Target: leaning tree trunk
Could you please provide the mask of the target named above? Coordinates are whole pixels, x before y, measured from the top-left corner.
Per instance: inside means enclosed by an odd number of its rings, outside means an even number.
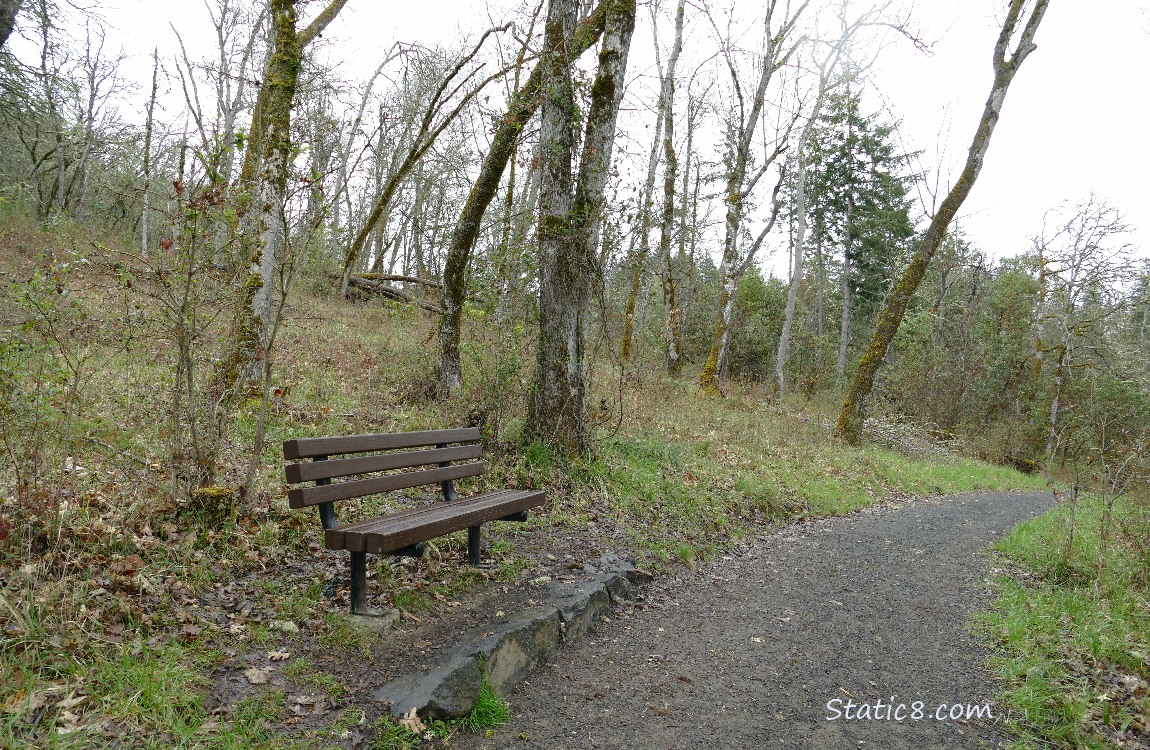
[[[592,86],[579,172],[572,197],[573,128],[576,111],[572,77],[574,56],[564,42],[572,36],[577,17],[574,0],[551,0],[545,34],[544,75],[541,131],[542,177],[539,233],[540,255],[540,330],[535,388],[530,399],[527,434],[569,453],[584,451],[590,446],[584,414],[585,391],[584,352],[585,331],[591,311],[590,304],[604,188],[608,176],[617,115],[622,96],[626,62],[635,22],[635,0],[614,0],[608,9],[596,76]]]
[[[1010,50],[1026,0],[1012,0],[993,54],[994,81],[961,175],[940,206],[930,225],[918,243],[910,264],[892,291],[876,325],[875,330],[846,393],[835,433],[850,444],[860,442],[866,402],[872,392],[875,378],[905,314],[909,301],[924,277],[929,263],[937,251],[953,218],[970,192],[980,172],[1010,84],[1024,60],[1035,48],[1034,37],[1050,0],[1037,0],[1026,22],[1015,48]]]
[[[508,111],[499,122],[489,151],[482,162],[479,174],[469,194],[454,228],[444,265],[444,286],[443,309],[439,331],[439,389],[444,396],[456,393],[462,388],[462,375],[459,350],[463,306],[466,293],[465,271],[474,245],[481,229],[483,214],[497,192],[502,175],[515,148],[521,132],[538,107],[542,82],[545,72],[545,62],[540,62],[533,70],[525,83],[512,97]],[[568,47],[567,52],[573,60],[597,42],[602,33],[606,9],[602,2],[588,23],[582,24],[574,35],[551,40],[556,44]]]

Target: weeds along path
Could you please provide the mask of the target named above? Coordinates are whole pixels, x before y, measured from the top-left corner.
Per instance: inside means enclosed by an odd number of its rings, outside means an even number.
[[[979,493],[915,501],[792,526],[757,541],[739,555],[727,557],[649,587],[644,598],[591,637],[566,649],[508,698],[517,719],[490,737],[458,736],[453,747],[648,750],[677,748],[980,748],[1005,746],[999,706],[991,705],[992,717],[966,719],[966,707],[990,704],[997,689],[984,667],[987,655],[969,631],[968,618],[989,601],[987,547],[1012,526],[1049,508],[1049,494]],[[962,706],[963,718],[951,720],[953,703]]]

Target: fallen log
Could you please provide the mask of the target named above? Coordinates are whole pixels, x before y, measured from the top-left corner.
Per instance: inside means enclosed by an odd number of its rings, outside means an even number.
[[[428,279],[400,274],[386,274],[370,272],[369,273],[355,274],[355,277],[371,281],[382,281],[401,282],[424,285],[422,286],[439,289],[443,286],[438,282]]]
[[[442,309],[434,304],[418,298],[411,294],[385,283],[357,275],[348,276],[348,286],[396,301],[413,304],[436,314],[442,315]],[[340,280],[339,274],[328,274],[334,280]]]

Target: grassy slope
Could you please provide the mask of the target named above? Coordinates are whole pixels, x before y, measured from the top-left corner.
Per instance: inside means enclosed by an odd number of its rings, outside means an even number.
[[[631,554],[653,567],[692,563],[792,516],[842,513],[894,494],[1036,487],[1035,480],[979,461],[924,461],[876,447],[847,448],[832,440],[828,415],[806,403],[769,408],[755,386],[733,386],[727,399],[703,399],[688,380],[668,381],[653,363],[622,384],[602,373],[595,384],[597,454],[586,460],[558,460],[541,447],[518,445],[524,394],[532,366],[528,335],[470,320],[464,352],[467,392],[453,403],[432,402],[431,320],[408,308],[298,294],[281,337],[266,453],[262,458],[254,517],[229,521],[184,512],[165,495],[169,462],[164,453],[163,405],[173,368],[168,342],[149,323],[157,312],[119,283],[97,251],[75,241],[55,249],[58,259],[90,258],[67,273],[69,308],[58,313],[98,324],[38,345],[34,355],[45,361],[67,357],[84,364],[69,414],[55,407],[67,393],[66,372],[41,403],[44,419],[34,424],[50,454],[65,438],[81,471],[61,472],[59,454],[44,475],[44,548],[28,559],[16,534],[0,547],[0,746],[95,746],[136,731],[139,746],[239,747],[342,746],[346,732],[364,733],[382,747],[406,741],[353,705],[331,713],[321,726],[285,731],[292,714],[284,691],[259,691],[219,708],[204,703],[211,671],[236,664],[237,652],[282,649],[285,636],[272,627],[277,620],[202,619],[197,608],[217,592],[261,586],[256,598],[274,604],[278,620],[308,621],[325,648],[371,651],[371,641],[321,595],[322,570],[304,590],[290,577],[277,578],[273,561],[314,558],[315,519],[285,508],[279,442],[289,437],[483,423],[493,452],[490,483],[535,484],[548,488],[551,506],[522,532],[498,531],[492,537],[507,579],[526,580],[537,556],[562,543]],[[401,573],[377,565],[386,603],[434,613],[440,600],[461,596],[477,581],[455,564]],[[258,403],[246,404],[226,426],[221,484],[241,476]],[[302,686],[338,699],[339,681],[299,656],[283,670]],[[30,249],[59,239],[24,229],[3,239],[20,247],[18,277],[36,262]],[[134,315],[135,337],[125,350],[123,315]],[[0,516],[14,508],[15,488],[7,481]],[[462,544],[454,539],[442,551],[457,554]]]
[[[1102,546],[1103,504],[1098,497],[1085,497],[1073,510],[1065,497],[1059,508],[1019,526],[997,546],[1009,563],[998,581],[994,610],[981,620],[981,629],[999,652],[994,664],[1005,685],[1003,701],[1011,713],[1011,721],[1019,736],[1015,748],[1067,747],[1072,748],[1146,747],[1150,740],[1150,610],[1150,514],[1144,504],[1120,499],[1108,524],[1108,545]],[[1068,543],[1071,526],[1074,530],[1073,550]]]

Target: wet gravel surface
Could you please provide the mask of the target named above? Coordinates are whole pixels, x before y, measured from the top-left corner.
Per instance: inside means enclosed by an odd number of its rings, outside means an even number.
[[[950,720],[952,704],[980,706],[991,702],[997,687],[985,668],[987,654],[968,631],[968,617],[989,603],[990,562],[985,553],[990,544],[1016,524],[1047,509],[1053,500],[1046,494],[978,493],[873,507],[849,516],[792,525],[750,544],[741,552],[648,586],[641,600],[584,640],[567,646],[508,698],[517,719],[488,736],[457,735],[453,748],[624,748],[642,750],[669,748],[1004,748],[997,704],[990,707],[995,719]],[[915,701],[922,701],[922,719],[914,715]],[[871,719],[857,719],[865,703]],[[904,705],[902,722],[893,715]],[[943,720],[934,717],[943,703]]]

